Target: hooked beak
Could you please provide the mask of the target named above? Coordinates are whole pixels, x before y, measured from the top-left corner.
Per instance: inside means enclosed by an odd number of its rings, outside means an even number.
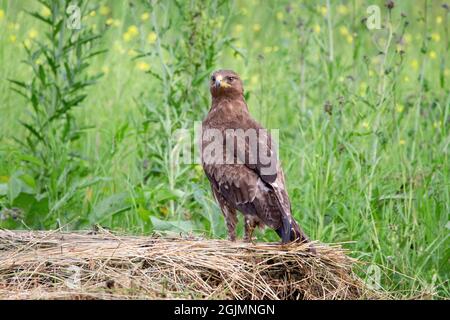
[[[220,79],[216,79],[214,85],[215,88],[220,88],[221,86],[221,80]]]

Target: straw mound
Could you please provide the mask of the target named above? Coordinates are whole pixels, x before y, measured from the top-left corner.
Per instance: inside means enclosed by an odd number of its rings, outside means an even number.
[[[310,253],[305,245],[293,245],[232,243],[224,240],[208,240],[190,237],[179,238],[132,236],[118,236],[105,231],[95,234],[84,232],[77,233],[12,231],[0,230],[0,299],[157,299],[174,298],[197,299],[351,299],[376,298],[377,294],[365,288],[363,282],[354,275],[351,268],[353,261],[337,246],[316,245],[317,255]]]

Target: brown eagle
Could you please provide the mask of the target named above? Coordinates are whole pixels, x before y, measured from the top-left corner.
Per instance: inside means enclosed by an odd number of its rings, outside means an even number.
[[[284,244],[292,241],[309,242],[309,239],[292,217],[290,201],[285,186],[284,174],[277,160],[275,147],[270,135],[260,124],[251,117],[244,98],[243,84],[238,74],[230,70],[218,70],[212,74],[210,82],[210,90],[212,98],[212,105],[207,116],[202,123],[201,148],[202,164],[205,172],[210,182],[213,194],[219,204],[227,225],[229,240],[235,241],[237,220],[236,209],[243,213],[245,224],[245,233],[244,240],[251,242],[253,230],[257,227],[268,226],[276,231]]]

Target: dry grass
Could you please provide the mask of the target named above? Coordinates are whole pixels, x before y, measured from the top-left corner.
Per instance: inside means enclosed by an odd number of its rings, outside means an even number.
[[[316,245],[317,255],[311,254],[304,245],[292,245],[231,243],[223,240],[208,240],[191,237],[178,238],[164,237],[120,236],[104,231],[94,234],[84,232],[70,233],[41,231],[37,232],[0,230],[0,299],[156,299],[175,298],[198,299],[356,299],[379,298],[379,294],[367,289],[364,284],[352,271],[353,260],[347,256],[339,246]]]

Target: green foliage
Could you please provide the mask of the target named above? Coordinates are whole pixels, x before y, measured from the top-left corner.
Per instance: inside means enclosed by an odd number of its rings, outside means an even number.
[[[138,50],[142,53],[135,58],[141,61],[149,61],[156,68],[147,72],[156,82],[157,90],[142,96],[139,100],[139,109],[142,115],[139,137],[140,141],[138,161],[143,164],[143,181],[139,191],[144,195],[144,201],[138,201],[138,207],[143,208],[152,207],[171,217],[176,217],[177,221],[171,221],[170,225],[190,225],[189,219],[204,225],[210,222],[209,216],[203,219],[204,202],[194,202],[194,195],[196,184],[185,184],[198,176],[194,165],[181,165],[175,158],[183,142],[173,133],[178,129],[190,129],[193,135],[194,121],[199,121],[198,115],[204,113],[209,97],[209,92],[205,90],[204,85],[215,67],[218,53],[231,43],[232,37],[222,37],[223,31],[217,28],[215,18],[218,13],[222,13],[223,21],[230,18],[230,3],[213,1],[199,1],[191,3],[184,1],[174,1],[173,3],[165,2],[150,5],[146,8],[152,12],[151,21],[151,29],[158,37],[154,47],[147,51],[143,47]],[[214,234],[217,230],[213,228],[201,228],[201,230],[211,230]],[[153,223],[154,228],[158,231],[160,224]],[[145,198],[146,193],[152,198]],[[155,141],[161,142],[155,145]]]
[[[87,96],[86,88],[94,84],[101,74],[90,76],[85,73],[91,59],[104,51],[96,49],[95,42],[102,36],[84,28],[79,30],[71,28],[66,13],[67,1],[42,1],[43,8],[52,13],[46,18],[38,12],[27,12],[34,18],[40,21],[45,37],[41,39],[33,39],[32,43],[24,44],[26,55],[25,62],[32,71],[28,82],[9,78],[13,91],[25,98],[28,110],[26,119],[19,121],[28,134],[22,139],[14,139],[21,147],[17,156],[30,176],[15,171],[9,182],[8,197],[10,205],[22,211],[25,221],[40,228],[47,227],[56,227],[55,222],[61,222],[61,213],[78,191],[93,183],[87,176],[89,172],[88,164],[75,144],[85,128],[79,126],[71,110],[82,105]],[[63,217],[65,223],[68,217]]]

